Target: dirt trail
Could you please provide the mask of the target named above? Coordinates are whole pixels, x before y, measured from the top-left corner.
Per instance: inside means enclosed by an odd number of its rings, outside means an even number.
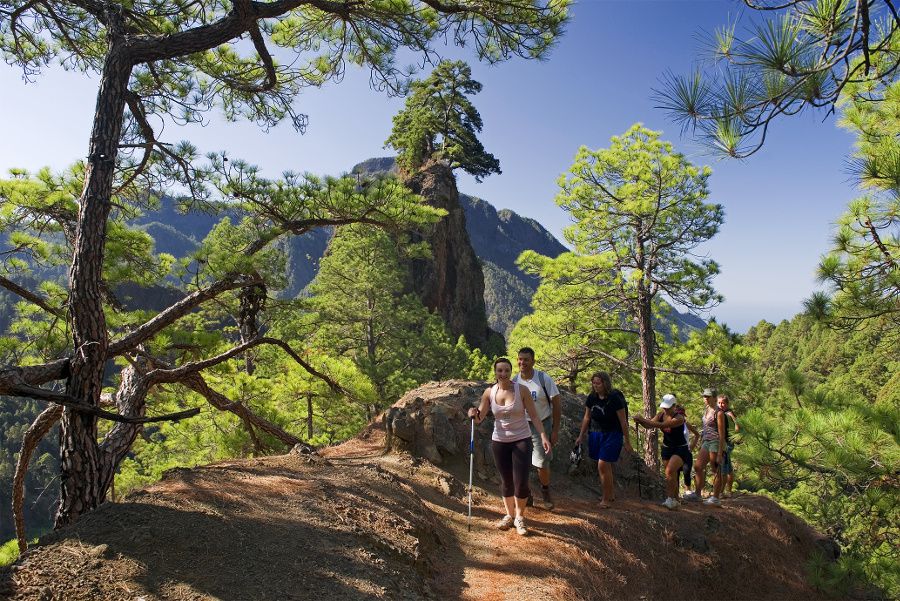
[[[599,510],[595,490],[566,477],[555,478],[556,510],[528,510],[529,537],[491,528],[501,508],[494,482],[476,481],[471,533],[467,530],[465,486],[468,462],[440,467],[403,453],[383,455],[383,435],[375,426],[353,441],[322,451],[321,456],[285,455],[170,471],[162,481],[118,503],[108,503],[73,526],[47,537],[12,567],[0,570],[0,598],[23,600],[199,600],[446,599],[482,600],[525,599],[816,599],[821,597],[804,582],[804,563],[815,547],[816,535],[808,526],[765,499],[750,496],[730,501],[721,509],[693,505],[672,513],[647,501],[621,498],[614,510]]]
[[[805,564],[819,537],[806,524],[765,498],[745,495],[726,501],[720,509],[692,503],[672,512],[650,501],[620,498],[611,510],[599,508],[599,487],[560,476],[554,478],[555,507],[553,511],[529,507],[526,518],[530,533],[525,537],[492,528],[503,512],[495,483],[475,481],[473,500],[473,515],[469,532],[465,489],[469,473],[459,465],[440,468],[404,455],[382,456],[382,434],[375,428],[365,437],[328,450],[325,454],[335,464],[375,462],[404,480],[417,482],[416,493],[437,519],[443,540],[455,542],[440,549],[440,560],[432,565],[428,588],[440,598],[471,601],[539,599],[819,599],[824,597],[805,582]]]

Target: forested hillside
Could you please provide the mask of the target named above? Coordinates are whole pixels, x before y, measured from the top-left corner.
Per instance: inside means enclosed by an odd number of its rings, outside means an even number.
[[[57,63],[97,84],[80,151],[51,167],[10,168],[0,181],[0,565],[38,548],[0,573],[0,592],[21,598],[900,598],[900,15],[890,1],[789,0],[783,3],[743,2],[756,19],[715,28],[710,60],[681,76],[666,64],[657,89],[645,93],[673,119],[667,132],[621,122],[601,140],[576,116],[577,100],[594,108],[598,89],[561,93],[563,81],[533,83],[548,118],[565,115],[579,140],[570,143],[566,171],[546,177],[556,188],[530,206],[551,201],[566,224],[562,243],[548,225],[459,192],[458,174],[481,180],[501,173],[501,159],[482,144],[479,70],[441,56],[449,43],[490,64],[547,58],[569,24],[570,8],[591,5],[567,0],[114,2],[106,0],[0,0],[0,52],[27,83]],[[845,164],[859,196],[816,237],[825,248],[799,312],[778,324],[760,321],[745,333],[701,318],[728,300],[718,276],[728,263],[708,251],[724,231],[733,185],[716,186],[704,153],[685,154],[693,135],[702,148],[722,157],[749,158],[767,145],[780,119],[820,109],[850,132],[856,142]],[[375,90],[405,97],[386,140],[378,142],[397,157],[370,159],[339,176],[277,169],[184,139],[217,113],[268,131],[284,122],[304,133],[310,118],[299,111],[301,96],[362,69]],[[523,510],[525,493],[489,535],[462,534],[462,480],[466,466],[477,467],[476,517],[487,523],[497,502],[483,406],[477,440],[468,412],[492,380],[515,391],[504,368],[530,354],[563,392],[566,415],[543,444],[556,444],[553,489],[567,498],[555,514]],[[592,420],[581,394],[593,387],[598,403],[623,392],[624,451],[616,451],[617,432],[600,459],[564,464]],[[713,457],[735,461],[734,499],[724,493],[724,472],[681,497],[680,473],[689,444],[678,438],[685,420],[697,426],[708,408],[703,450],[696,450],[697,468]],[[626,93],[594,50],[569,55],[568,78]],[[759,236],[778,216],[770,213],[748,246],[728,249],[748,256],[766,246],[797,253],[791,241]],[[538,127],[514,150],[539,155]],[[25,110],[5,117],[34,123],[45,116]],[[794,200],[786,181],[773,194],[784,205]],[[798,167],[791,186],[822,175]],[[508,410],[516,430],[528,428],[521,411]],[[797,231],[816,208],[794,213]]]

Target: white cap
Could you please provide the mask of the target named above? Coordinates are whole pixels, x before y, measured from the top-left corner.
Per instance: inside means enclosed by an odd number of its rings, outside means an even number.
[[[662,398],[660,405],[661,408],[666,409],[670,408],[676,403],[676,399],[675,395],[671,394],[665,394]]]

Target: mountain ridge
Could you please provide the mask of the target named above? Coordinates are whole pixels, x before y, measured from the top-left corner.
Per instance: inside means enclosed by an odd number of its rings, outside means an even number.
[[[572,476],[563,471],[553,476],[557,507],[551,512],[531,508],[526,514],[529,536],[493,528],[500,507],[493,466],[486,466],[474,477],[472,519],[467,518],[468,429],[465,411],[487,386],[485,382],[455,380],[429,383],[407,393],[395,406],[411,415],[423,409],[452,422],[436,463],[413,450],[386,453],[386,419],[376,420],[356,438],[313,455],[293,451],[287,455],[225,461],[202,467],[171,470],[157,483],[84,516],[78,523],[47,535],[12,566],[0,569],[0,593],[12,600],[124,600],[304,599],[462,599],[470,601],[507,598],[588,599],[821,599],[825,595],[812,587],[805,576],[808,558],[828,550],[830,541],[766,497],[743,494],[716,507],[688,503],[674,513],[647,499],[647,475],[634,486],[619,487],[615,508],[599,509],[594,468]],[[565,392],[569,408],[580,409],[584,399]],[[476,443],[479,455],[487,452],[483,442]],[[490,422],[478,429],[489,433]]]

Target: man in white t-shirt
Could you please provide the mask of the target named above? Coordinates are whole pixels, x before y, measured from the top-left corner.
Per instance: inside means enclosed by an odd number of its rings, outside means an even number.
[[[535,351],[527,346],[518,351],[518,364],[519,372],[512,380],[527,387],[530,391],[545,431],[550,433],[551,445],[555,445],[558,437],[561,420],[561,397],[556,384],[550,376],[543,372],[534,369],[535,361]],[[550,462],[553,453],[545,454],[539,435],[529,419],[532,436],[532,463],[537,469],[542,489],[542,506],[550,511],[554,506],[549,489],[550,481]]]

